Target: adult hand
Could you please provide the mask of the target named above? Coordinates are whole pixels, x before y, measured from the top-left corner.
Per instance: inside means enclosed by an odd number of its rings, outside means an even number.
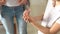
[[[23,5],[27,4],[27,0],[18,0],[18,4]]]
[[[4,5],[6,2],[6,0],[0,0],[0,5]]]

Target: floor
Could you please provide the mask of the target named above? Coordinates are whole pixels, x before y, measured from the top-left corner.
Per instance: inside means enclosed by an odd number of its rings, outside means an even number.
[[[1,24],[0,26],[0,34],[5,34],[5,30],[3,26]]]

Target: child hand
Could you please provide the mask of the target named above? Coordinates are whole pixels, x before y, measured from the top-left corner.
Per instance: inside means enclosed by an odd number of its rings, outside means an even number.
[[[23,17],[24,21],[29,22],[34,22],[35,21],[33,17],[29,15],[30,13],[30,8],[29,10],[25,10],[23,14]]]
[[[30,11],[26,9],[23,13],[23,19],[27,22],[29,18]]]

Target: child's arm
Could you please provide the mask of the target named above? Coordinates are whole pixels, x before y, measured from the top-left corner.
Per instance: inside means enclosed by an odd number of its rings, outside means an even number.
[[[28,24],[28,21],[35,27],[39,30],[45,34],[56,34],[60,29],[60,24],[59,24],[55,22],[51,28],[44,27],[42,26],[38,23],[36,21],[33,17],[28,15],[24,14],[24,19]]]
[[[53,24],[54,25],[50,28],[44,27],[39,24],[35,21],[33,19],[33,22],[31,22],[32,25],[45,34],[56,34],[59,30],[60,32],[60,24],[57,23]]]
[[[59,30],[60,32],[60,24],[56,22],[53,24],[51,28],[44,27],[42,26],[33,19],[33,17],[29,16],[29,19],[28,20],[32,25],[45,34],[56,34]]]
[[[31,11],[31,9],[29,10],[25,10],[23,13],[23,18],[29,20],[28,19],[30,18],[28,17]],[[42,21],[43,19],[43,15],[45,14],[40,15],[42,16],[36,16],[32,18],[36,21]],[[26,17],[27,18],[25,18],[25,17]]]
[[[41,14],[43,15],[33,17],[36,21],[42,21],[43,20],[43,16],[45,14]]]

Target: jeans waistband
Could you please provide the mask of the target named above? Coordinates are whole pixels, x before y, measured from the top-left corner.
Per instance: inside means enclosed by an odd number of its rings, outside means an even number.
[[[10,7],[5,5],[2,5],[2,7],[7,7],[11,8],[18,7],[23,7],[23,5],[18,6],[14,6]]]

